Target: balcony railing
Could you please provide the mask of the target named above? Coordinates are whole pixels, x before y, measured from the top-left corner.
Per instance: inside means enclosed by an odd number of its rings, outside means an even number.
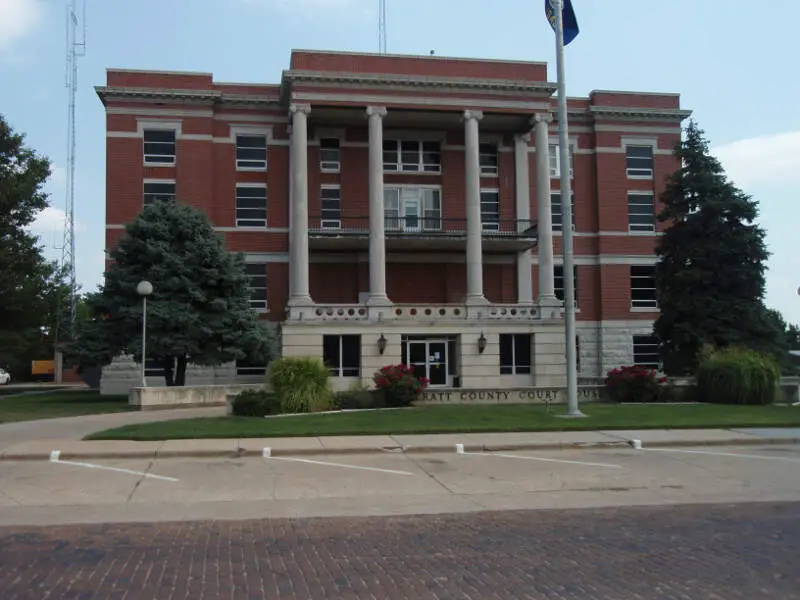
[[[437,216],[387,216],[384,220],[384,228],[386,237],[435,237],[464,238],[467,234],[467,218],[445,218]],[[342,216],[338,218],[327,218],[334,215],[313,215],[309,222],[309,234],[316,236],[368,236],[370,231],[369,217],[356,217]],[[537,233],[535,221],[529,220],[503,219],[485,219],[482,223],[482,237],[493,239],[525,239],[535,241]]]
[[[288,321],[320,321],[343,322],[389,321],[420,322],[424,323],[469,320],[496,320],[521,321],[539,319],[541,315],[537,307],[528,305],[506,304],[492,304],[474,307],[463,304],[393,304],[389,306],[373,307],[362,304],[321,304],[289,308]]]

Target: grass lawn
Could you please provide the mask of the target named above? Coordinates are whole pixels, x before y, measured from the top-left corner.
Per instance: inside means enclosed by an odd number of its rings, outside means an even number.
[[[4,396],[37,391],[56,391],[62,388],[55,387],[45,388],[47,387],[39,386],[16,385],[11,387],[5,386],[0,387],[0,397]]]
[[[0,396],[0,423],[85,415],[91,414],[119,412],[131,410],[127,395],[117,396],[100,396],[99,392],[88,390],[74,391],[66,390],[12,397],[6,397]]]
[[[588,418],[578,419],[560,419],[557,415],[563,413],[565,407],[553,407],[549,413],[543,405],[471,405],[431,406],[418,408],[265,418],[241,417],[201,418],[131,425],[94,433],[85,439],[108,439],[153,440],[203,438],[287,437],[294,436],[479,432],[541,431],[643,428],[692,428],[746,426],[800,426],[800,409],[780,406],[667,405],[663,406],[588,404],[581,408]]]

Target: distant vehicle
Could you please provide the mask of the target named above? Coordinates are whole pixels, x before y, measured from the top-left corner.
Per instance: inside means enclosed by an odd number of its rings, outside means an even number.
[[[32,379],[36,381],[54,381],[55,365],[54,360],[36,360],[32,362],[31,371]]]
[[[0,368],[0,385],[7,385],[11,383],[11,378],[10,374],[6,371],[4,369]]]

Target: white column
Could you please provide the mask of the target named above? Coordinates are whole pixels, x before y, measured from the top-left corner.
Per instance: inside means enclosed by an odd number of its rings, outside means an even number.
[[[529,143],[531,139],[530,134],[515,135],[515,186],[517,231],[523,231],[531,227],[530,216],[530,189],[529,166]],[[517,271],[518,303],[524,305],[533,305],[532,274],[532,258],[530,249],[519,253],[517,257]]]
[[[387,112],[385,107],[370,106],[366,109],[369,125],[369,230],[370,292],[368,304],[378,306],[391,304],[386,292],[386,262],[384,220],[383,134],[383,118]]]
[[[480,201],[479,129],[478,123],[483,117],[482,111],[466,110],[464,114],[465,126],[466,196],[467,238],[466,244],[467,280],[467,304],[479,305],[487,303],[483,289],[482,238],[482,231]]]
[[[534,116],[537,172],[537,197],[538,267],[539,294],[538,301],[540,305],[549,306],[554,306],[559,304],[554,291],[554,272],[551,197],[549,147],[548,125],[552,120],[552,116],[545,113],[539,113]]]
[[[290,261],[290,291],[289,306],[295,306],[312,304],[309,287],[308,211],[308,141],[307,116],[311,110],[309,104],[292,104],[289,109],[292,116],[291,151],[291,178]]]

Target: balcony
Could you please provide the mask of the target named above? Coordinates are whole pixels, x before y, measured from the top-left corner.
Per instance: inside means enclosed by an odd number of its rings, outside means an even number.
[[[474,307],[461,304],[396,304],[386,307],[371,307],[364,304],[320,304],[311,306],[289,307],[287,321],[332,322],[348,322],[363,323],[373,321],[391,321],[417,323],[457,322],[467,320],[513,321],[534,320],[540,318],[539,309],[534,306],[513,304],[491,304],[484,306]]]
[[[465,250],[467,235],[467,219],[461,219],[413,216],[385,217],[384,224],[387,251],[448,251]],[[309,220],[309,247],[313,250],[327,250],[342,251],[365,250],[369,248],[369,217],[342,217],[335,219],[314,215]],[[482,248],[485,253],[520,252],[535,247],[537,239],[536,222],[529,220],[493,219],[482,224]]]

